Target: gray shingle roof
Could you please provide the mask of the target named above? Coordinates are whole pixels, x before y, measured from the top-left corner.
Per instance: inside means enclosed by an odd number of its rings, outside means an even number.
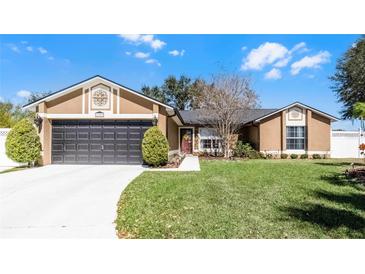
[[[279,109],[252,109],[250,110],[243,111],[241,112],[237,111],[241,117],[242,124],[245,124],[257,119],[277,110]],[[180,113],[186,125],[187,124],[193,124],[198,125],[203,123],[202,119],[199,119],[200,114],[201,115],[200,111],[196,110],[183,110],[185,111],[180,111]]]

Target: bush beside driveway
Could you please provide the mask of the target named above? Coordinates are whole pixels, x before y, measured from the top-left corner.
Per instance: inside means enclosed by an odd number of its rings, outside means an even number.
[[[342,174],[345,169],[350,167],[351,162],[340,160],[267,160],[232,161],[216,161],[201,161],[201,172],[145,172],[131,183],[122,194],[118,209],[117,228],[120,238],[365,238],[365,192],[347,181]]]

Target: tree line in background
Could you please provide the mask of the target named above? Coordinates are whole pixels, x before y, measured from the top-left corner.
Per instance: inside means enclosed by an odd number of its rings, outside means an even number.
[[[187,76],[181,75],[178,79],[174,76],[169,76],[166,78],[161,86],[151,86],[144,85],[141,90],[143,94],[175,107],[180,110],[185,110],[195,108],[197,107],[198,103],[197,101],[201,93],[201,88],[205,82],[205,81],[201,79],[197,79],[193,80]]]
[[[341,112],[343,119],[354,119],[358,118],[363,119],[365,118],[365,56],[365,36],[363,36],[351,46],[337,62],[335,74],[330,77],[333,83],[331,87],[337,96],[339,101],[345,106]]]
[[[8,101],[6,102],[0,102],[0,128],[11,128],[18,122],[24,118],[28,118],[32,120],[34,119],[34,113],[30,111],[23,110],[21,105],[14,104]],[[27,103],[31,103],[50,94],[52,92],[34,92],[36,93],[31,93],[31,94],[27,99]]]

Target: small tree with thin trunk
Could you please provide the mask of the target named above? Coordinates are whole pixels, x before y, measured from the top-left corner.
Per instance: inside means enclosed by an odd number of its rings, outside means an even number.
[[[236,74],[219,74],[213,76],[211,82],[206,83],[202,83],[201,92],[198,102],[199,109],[198,114],[201,122],[213,128],[222,141],[221,144],[225,159],[230,157],[231,146],[230,143],[234,134],[237,133],[244,120],[247,110],[257,107],[258,103],[258,95],[251,89],[249,79],[243,76]]]

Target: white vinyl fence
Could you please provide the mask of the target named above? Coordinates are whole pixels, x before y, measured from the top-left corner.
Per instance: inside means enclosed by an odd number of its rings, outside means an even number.
[[[364,134],[359,131],[337,131],[333,130],[331,134],[331,158],[360,158],[362,157],[360,153],[359,146],[360,144],[365,142]]]
[[[10,130],[10,128],[0,128],[0,169],[2,169],[5,167],[12,167],[19,166],[19,164],[13,161],[6,156],[6,152],[5,145],[7,135]]]

